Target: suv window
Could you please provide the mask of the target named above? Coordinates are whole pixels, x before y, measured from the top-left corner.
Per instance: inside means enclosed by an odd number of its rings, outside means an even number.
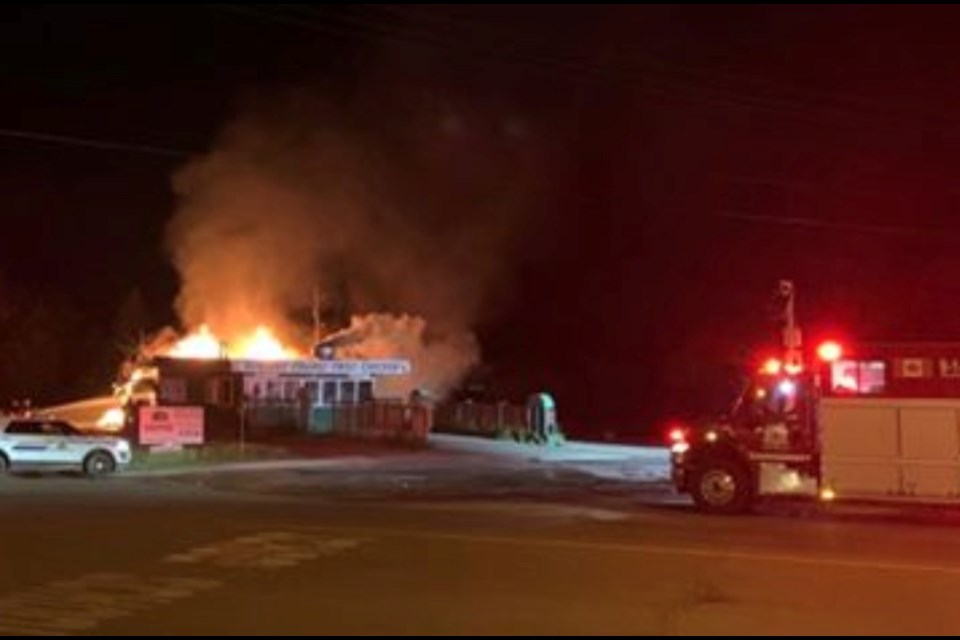
[[[74,435],[74,430],[63,421],[51,421],[40,423],[41,432],[43,435],[56,436],[67,436]]]
[[[50,424],[61,434],[67,436],[71,436],[80,435],[79,430],[72,425],[64,421],[55,421]]]
[[[26,434],[39,435],[43,433],[40,422],[34,421],[13,421],[7,427],[4,433],[13,434]]]
[[[78,435],[78,430],[65,421],[16,420],[11,422],[5,430],[6,434],[35,435],[66,436]]]

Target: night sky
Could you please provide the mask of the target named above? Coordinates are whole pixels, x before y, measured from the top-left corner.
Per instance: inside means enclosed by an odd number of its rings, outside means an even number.
[[[375,103],[386,112],[377,131],[389,131],[422,106],[452,100],[472,142],[455,152],[481,156],[494,146],[486,136],[516,135],[536,149],[536,190],[503,263],[505,276],[485,293],[485,310],[476,322],[494,392],[513,396],[545,387],[557,395],[562,420],[576,433],[644,432],[672,416],[720,408],[732,366],[776,339],[768,302],[778,279],[797,281],[799,314],[809,337],[834,334],[849,340],[960,340],[960,192],[956,178],[960,155],[960,9],[948,7],[596,6],[458,7],[243,5],[163,7],[44,6],[4,7],[0,136],[0,285],[26,296],[66,296],[80,313],[76,321],[106,337],[117,310],[135,289],[142,293],[153,328],[173,322],[178,279],[164,248],[164,230],[175,208],[170,176],[192,155],[210,149],[220,128],[250,103],[268,104],[271,96],[302,87],[359,114]],[[434,198],[424,181],[421,198]]]

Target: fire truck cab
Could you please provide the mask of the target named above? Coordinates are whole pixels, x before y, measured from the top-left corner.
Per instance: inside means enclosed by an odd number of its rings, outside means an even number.
[[[673,483],[680,492],[689,493],[700,510],[718,513],[738,513],[748,510],[759,496],[781,494],[816,495],[818,487],[817,470],[819,461],[816,422],[816,400],[815,381],[808,375],[760,374],[750,380],[728,413],[704,428],[675,427],[670,434]]]
[[[690,495],[700,510],[713,513],[738,513],[748,510],[760,497],[799,496],[813,499],[941,503],[960,502],[960,344],[932,343],[859,345],[841,349],[837,343],[823,343],[816,354],[785,364],[786,359],[770,359],[755,372],[727,415],[701,429],[677,427],[670,432],[673,482],[679,491]]]

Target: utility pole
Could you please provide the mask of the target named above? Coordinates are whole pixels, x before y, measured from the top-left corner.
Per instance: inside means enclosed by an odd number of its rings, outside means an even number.
[[[779,294],[784,302],[783,318],[784,324],[782,340],[785,350],[785,365],[798,370],[802,367],[802,338],[800,329],[796,322],[795,311],[795,290],[794,283],[789,280],[780,280],[779,285]]]
[[[320,315],[321,299],[320,289],[318,285],[314,285],[313,292],[312,310],[313,328],[313,343],[315,347],[321,340],[322,327]]]

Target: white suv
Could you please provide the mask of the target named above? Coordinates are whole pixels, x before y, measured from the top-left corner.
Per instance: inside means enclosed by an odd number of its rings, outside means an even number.
[[[130,444],[125,440],[117,437],[85,434],[69,423],[62,420],[37,418],[17,418],[0,426],[0,473],[13,468],[62,468],[79,469],[91,476],[106,475],[129,463],[131,458]]]

